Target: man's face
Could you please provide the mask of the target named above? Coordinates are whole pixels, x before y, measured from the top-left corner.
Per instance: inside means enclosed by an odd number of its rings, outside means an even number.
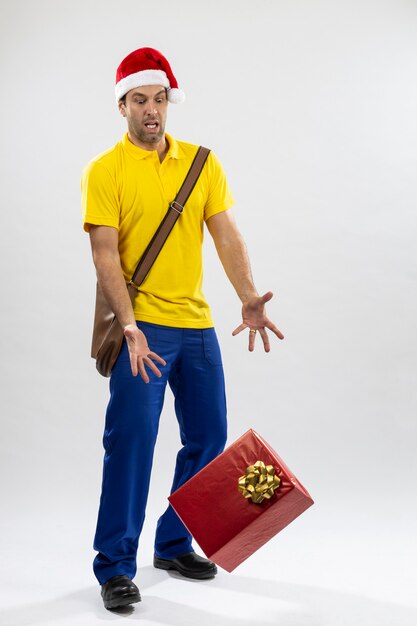
[[[128,129],[131,136],[140,144],[144,144],[145,149],[155,149],[157,144],[162,140],[164,136],[168,104],[167,96],[165,88],[161,86],[144,86],[130,90],[126,95],[125,103],[119,101],[119,109],[121,113],[127,119]]]

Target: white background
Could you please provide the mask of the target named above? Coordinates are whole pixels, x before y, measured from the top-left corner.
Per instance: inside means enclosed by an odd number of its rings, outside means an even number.
[[[88,239],[82,231],[79,182],[84,164],[120,139],[126,124],[117,112],[113,92],[115,70],[124,55],[145,44],[159,49],[168,57],[187,101],[170,107],[167,130],[177,138],[210,146],[222,160],[237,202],[235,212],[249,249],[258,291],[274,290],[268,314],[286,335],[285,342],[273,341],[271,353],[248,354],[245,336],[230,337],[240,318],[240,306],[207,238],[205,287],[222,345],[228,389],[229,443],[252,426],[268,440],[310,491],[317,504],[230,575],[223,572],[211,583],[193,584],[151,568],[154,524],[165,505],[179,440],[170,395],[162,418],[147,518],[140,545],[138,582],[144,601],[124,618],[148,624],[247,626],[255,620],[284,626],[416,624],[415,564],[416,482],[416,328],[417,2],[410,0],[236,0],[187,1],[44,0],[4,2],[0,3],[2,228],[1,233],[1,470],[0,623],[5,625],[86,624],[122,618],[103,609],[91,568],[92,546],[101,477],[103,418],[108,394],[107,381],[98,375],[89,356],[95,280]]]

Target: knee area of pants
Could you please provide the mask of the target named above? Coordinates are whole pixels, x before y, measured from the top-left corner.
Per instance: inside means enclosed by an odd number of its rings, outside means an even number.
[[[223,451],[226,441],[226,436],[221,436],[217,435],[216,437],[212,436],[208,437],[197,442],[190,442],[187,446],[190,455],[196,456],[204,453],[208,458],[212,459],[214,458]]]
[[[137,423],[133,422],[120,423],[120,424],[106,432],[105,439],[111,446],[113,448],[119,445],[131,448],[140,446],[144,446],[147,448],[154,445],[157,435],[157,428],[150,425],[145,426],[141,425],[140,428]]]

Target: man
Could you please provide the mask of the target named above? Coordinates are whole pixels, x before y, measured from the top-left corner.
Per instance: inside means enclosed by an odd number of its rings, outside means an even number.
[[[128,55],[119,66],[116,77],[116,96],[120,113],[127,120],[127,133],[118,144],[92,161],[84,171],[82,185],[84,228],[90,235],[93,258],[101,288],[124,331],[125,341],[111,374],[110,385],[111,396],[107,411],[104,438],[105,453],[102,492],[94,545],[98,553],[94,561],[94,571],[101,586],[104,605],[109,609],[140,601],[139,591],[134,582],[138,542],[144,519],[155,442],[167,381],[175,395],[175,408],[183,447],[178,453],[172,490],[176,489],[222,451],[226,441],[226,409],[222,361],[209,308],[202,293],[202,247],[204,222],[213,238],[220,260],[242,303],[242,322],[232,335],[249,328],[249,350],[253,351],[258,330],[266,352],[270,349],[267,328],[282,340],[283,335],[266,316],[265,305],[273,293],[259,296],[253,283],[246,249],[231,212],[233,200],[220,163],[211,152],[184,210],[140,289],[132,306],[126,287],[139,259],[177,193],[196,153],[197,146],[177,141],[165,132],[168,104],[182,102],[184,96],[167,61],[159,51],[143,47]],[[192,547],[190,534],[169,506],[157,523],[154,567],[175,570],[186,577],[197,579],[213,578],[217,572],[214,563],[196,554]]]

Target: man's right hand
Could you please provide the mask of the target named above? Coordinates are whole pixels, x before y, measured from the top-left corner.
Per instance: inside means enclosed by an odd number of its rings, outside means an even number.
[[[149,383],[149,377],[146,371],[145,365],[158,377],[162,376],[160,371],[153,361],[157,361],[160,365],[166,365],[166,362],[158,355],[150,350],[146,337],[142,331],[134,324],[129,324],[124,327],[124,335],[126,339],[129,352],[131,368],[134,377],[139,373],[145,383]]]

